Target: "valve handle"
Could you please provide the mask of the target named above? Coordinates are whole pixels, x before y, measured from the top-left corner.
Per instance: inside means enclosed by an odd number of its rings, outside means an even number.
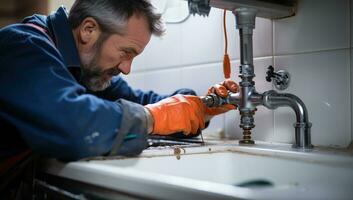
[[[267,82],[271,82],[272,80],[273,77],[274,79],[276,72],[275,74],[274,69],[272,65],[271,64],[268,68],[268,71],[265,73],[267,74],[266,79]]]
[[[289,85],[290,81],[290,75],[287,71],[283,70],[277,70],[279,71],[275,72],[273,66],[270,65],[266,73],[266,81],[269,82],[273,82],[274,85],[277,89],[282,90],[286,89]]]

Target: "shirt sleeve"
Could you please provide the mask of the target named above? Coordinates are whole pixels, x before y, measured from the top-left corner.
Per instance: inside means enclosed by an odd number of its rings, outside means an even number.
[[[159,101],[165,98],[178,94],[192,95],[196,95],[196,93],[191,89],[184,88],[177,90],[174,92],[170,94],[164,95],[159,94],[151,90],[146,92],[139,89],[135,89],[131,88],[125,80],[120,76],[116,76],[112,78],[111,85],[110,87],[103,91],[94,93],[96,95],[102,98],[114,101],[121,98],[124,99],[143,105],[154,103]]]
[[[55,47],[38,31],[33,28],[22,25],[22,27],[12,27],[0,32],[0,80],[0,116],[16,126],[21,136],[34,151],[46,156],[68,160],[74,160],[86,157],[110,154],[114,155],[119,154],[119,149],[123,147],[129,149],[130,141],[125,145],[123,141],[126,135],[132,132],[145,142],[147,133],[146,115],[142,106],[132,102],[112,101],[87,94],[84,87],[77,83],[64,64],[63,59]],[[121,154],[130,155],[141,152],[146,146],[146,142],[131,151],[120,151]]]

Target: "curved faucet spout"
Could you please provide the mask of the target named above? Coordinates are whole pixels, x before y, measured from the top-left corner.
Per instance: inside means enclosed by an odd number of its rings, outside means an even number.
[[[275,109],[279,107],[291,107],[294,111],[296,115],[296,123],[294,123],[295,131],[295,143],[292,147],[309,149],[313,147],[311,143],[311,128],[312,124],[309,122],[307,109],[305,105],[301,99],[295,95],[287,93],[278,93],[274,90],[270,90],[263,94],[263,100],[262,105],[270,109]]]
[[[268,108],[271,109],[275,109],[279,107],[291,107],[294,111],[296,115],[296,118],[297,122],[308,122],[308,113],[305,105],[301,99],[295,95],[288,93],[278,93],[273,90],[272,90],[265,92],[263,95],[263,105]]]

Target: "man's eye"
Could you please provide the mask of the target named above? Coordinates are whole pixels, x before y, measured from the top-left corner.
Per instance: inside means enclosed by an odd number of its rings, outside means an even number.
[[[123,51],[123,56],[121,57],[128,59],[129,59],[133,57],[131,52]]]
[[[125,56],[129,53],[126,51],[120,51],[123,53],[120,55]]]

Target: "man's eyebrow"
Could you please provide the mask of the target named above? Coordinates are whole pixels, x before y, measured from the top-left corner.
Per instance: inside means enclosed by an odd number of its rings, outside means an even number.
[[[135,56],[139,54],[135,48],[129,47],[122,47],[121,50],[124,51],[125,51],[134,55]]]

